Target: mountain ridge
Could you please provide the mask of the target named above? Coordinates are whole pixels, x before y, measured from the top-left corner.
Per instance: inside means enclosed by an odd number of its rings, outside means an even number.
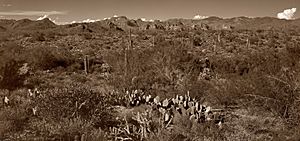
[[[272,29],[279,30],[300,30],[300,19],[288,20],[271,17],[253,17],[255,18],[244,17],[222,18],[214,16],[209,17],[204,19],[194,19],[174,18],[163,21],[158,20],[152,21],[144,21],[140,19],[130,19],[125,16],[120,16],[116,17],[112,17],[112,18],[89,23],[73,23],[62,25],[58,25],[51,21],[50,19],[46,18],[42,20],[34,20],[26,19],[16,20],[0,19],[0,25],[2,29],[13,30],[39,30],[55,28],[60,27],[71,27],[71,25],[77,24],[82,25],[102,26],[103,28],[112,29],[112,28],[126,30],[130,29],[145,30],[153,29],[162,30],[183,30],[198,29],[198,28],[206,30],[210,29],[215,30],[232,30],[236,29],[253,30],[268,30]]]

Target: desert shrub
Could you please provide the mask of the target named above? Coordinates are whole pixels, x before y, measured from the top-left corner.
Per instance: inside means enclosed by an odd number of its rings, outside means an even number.
[[[50,30],[51,31],[46,31],[44,32],[46,40],[47,39],[51,39],[51,40],[55,39],[56,35],[57,35],[59,34],[55,32]]]
[[[229,57],[219,56],[212,56],[212,65],[217,76],[217,80],[213,80],[208,83],[210,87],[204,92],[206,94],[205,98],[211,102],[227,106],[232,106],[236,105],[248,107],[253,107],[253,109],[260,109],[263,111],[268,111],[277,116],[279,116],[293,124],[295,124],[299,117],[297,113],[299,107],[294,105],[299,94],[299,89],[297,85],[299,84],[298,76],[299,70],[299,53],[297,44],[287,44],[288,47],[279,51],[273,48],[263,48],[256,51],[243,50],[239,55]]]
[[[55,119],[69,118],[79,116],[91,116],[91,115],[93,111],[91,110],[95,110],[95,106],[99,103],[101,99],[97,98],[98,99],[92,99],[97,97],[97,95],[93,93],[89,90],[81,87],[82,88],[79,87],[75,88],[58,88],[50,89],[43,91],[45,98],[42,98],[40,102],[36,104],[40,107],[41,107],[41,114],[43,117],[47,117]],[[81,104],[86,109],[78,109]],[[84,104],[88,104],[88,106],[86,105]],[[91,96],[93,97],[88,97]]]
[[[82,35],[85,40],[91,40],[93,37],[94,36],[90,33],[83,33]]]
[[[12,60],[12,61],[5,64],[5,66],[1,67],[0,68],[0,89],[16,90],[14,89],[16,89],[24,86],[24,82],[26,78],[27,74],[26,69],[24,74],[23,75],[20,71],[20,68],[22,68],[22,63]]]
[[[112,105],[120,104],[124,101],[121,95],[117,93],[111,93],[103,94],[92,91],[91,88],[84,86],[81,84],[77,84],[73,83],[71,86],[67,86],[60,88],[47,89],[41,92],[43,96],[37,100],[37,106],[40,107],[40,113],[42,117],[46,117],[50,119],[61,120],[59,119],[65,118],[80,117],[84,119],[91,119],[93,118],[98,119],[98,122],[105,123],[105,120],[109,120],[111,114],[107,108]]]
[[[71,54],[65,50],[61,49],[46,47],[34,47],[36,48],[32,48],[25,51],[28,52],[26,55],[27,60],[29,63],[31,65],[36,69],[46,70],[55,68],[60,66],[62,67],[66,67],[70,65],[74,62],[74,60]]]
[[[299,102],[300,96],[298,96],[294,102],[293,104],[292,102],[290,108],[288,112],[290,113],[288,113],[289,115],[289,123],[293,124],[291,125],[299,126],[299,122],[296,122],[300,120],[300,116],[299,112],[300,114],[300,109]]]
[[[72,64],[68,67],[68,71],[71,72],[77,72],[79,70],[84,70],[82,63],[78,62],[80,61],[74,61],[76,62]]]
[[[104,54],[104,62],[107,62],[111,67],[112,65],[112,73],[114,74],[112,78],[109,80],[111,80],[110,84],[115,84],[116,88],[121,89],[126,87],[125,84],[125,77],[124,79],[125,73],[125,62],[124,58],[125,58],[124,52],[108,51],[108,52]],[[122,70],[124,71],[121,71]]]
[[[135,21],[129,20],[131,21],[127,21],[127,25],[131,27],[136,27],[137,25],[136,21]]]
[[[25,60],[21,53],[23,49],[17,45],[13,43],[6,43],[0,50],[0,88],[3,89],[13,90],[23,86],[24,85],[24,81],[28,75],[28,68],[26,63],[25,65]]]
[[[1,46],[0,51],[0,58],[1,58],[0,62],[0,66],[2,66],[6,64],[6,63],[12,61],[10,60],[21,61],[25,60],[24,55],[23,57],[22,53],[24,50],[24,48],[20,46],[19,46],[14,42],[9,42],[5,43]]]
[[[287,49],[288,57],[291,59],[295,60],[297,63],[297,59],[298,61],[300,57],[300,42],[295,42],[287,44],[287,48],[285,49]]]
[[[164,127],[158,127],[158,130],[151,132],[149,138],[145,139],[151,141],[157,140],[162,141],[166,140],[170,141],[193,140],[224,140],[225,138],[225,132],[228,130],[225,128],[220,128],[216,125],[215,124],[210,122],[204,123],[199,123],[189,120],[189,116],[179,116],[174,118],[174,122],[172,126],[166,128]]]
[[[108,139],[108,138],[106,134],[103,130],[99,129],[96,129],[94,130],[89,134],[86,136],[86,140],[93,141],[107,141]]]
[[[171,41],[165,41],[159,43],[153,48],[141,49],[137,49],[128,51],[128,57],[127,59],[128,63],[125,69],[125,59],[124,52],[114,52],[109,55],[104,57],[104,59],[108,64],[112,66],[112,70],[113,74],[111,80],[114,80],[110,83],[117,87],[121,86],[130,89],[139,89],[152,90],[159,89],[166,92],[166,91],[174,89],[177,85],[181,85],[181,75],[185,72],[189,72],[191,64],[189,63],[193,61],[193,56],[189,55],[187,49],[185,49],[185,46]],[[125,71],[127,68],[127,77],[125,79]]]
[[[0,101],[1,106],[0,115],[0,136],[1,140],[7,139],[16,140],[16,139],[24,130],[28,130],[31,122],[32,118],[34,118],[32,111],[33,105],[33,101],[28,98],[27,95],[27,90],[25,89],[20,89],[9,92],[7,91],[1,91],[0,93],[0,97],[7,96],[9,100],[9,106],[2,107],[3,103],[1,102]]]
[[[31,128],[35,131],[39,132],[40,136],[47,137],[53,137],[58,138],[64,140],[75,140],[76,136],[79,137],[84,134],[88,134],[91,133],[94,128],[91,121],[87,121],[79,118],[75,118],[69,119],[66,118],[59,121],[43,120],[35,121],[31,123]]]
[[[9,41],[9,36],[11,35],[7,34],[3,34],[3,32],[1,32],[0,39],[1,42],[4,42]]]
[[[37,33],[32,33],[32,35],[30,36],[32,36],[31,40],[32,42],[37,41],[41,41],[39,42],[46,41],[45,34],[40,32],[35,32]]]
[[[123,109],[124,110],[120,109],[116,110],[117,115],[119,119],[120,123],[110,128],[108,134],[109,132],[109,137],[114,140],[115,139],[121,139],[142,140],[146,140],[151,136],[153,136],[150,134],[156,134],[163,130],[165,125],[160,118],[158,113],[150,109],[146,110],[144,106],[139,109],[135,109],[137,110],[134,112]]]
[[[29,122],[29,117],[28,113],[26,109],[21,107],[7,107],[3,109],[1,109],[0,114],[0,137],[8,138],[9,136],[17,132],[23,131],[25,129]]]

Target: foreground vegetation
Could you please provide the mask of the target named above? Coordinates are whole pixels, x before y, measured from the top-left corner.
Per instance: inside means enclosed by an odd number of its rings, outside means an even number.
[[[44,30],[39,32],[25,33],[7,33],[1,37],[0,56],[0,93],[2,100],[0,110],[0,140],[126,140],[210,140],[300,140],[300,96],[299,89],[300,67],[300,34],[292,31],[258,30],[221,30],[165,31],[133,31],[132,36],[132,46],[129,45],[129,32],[110,30],[99,33],[83,31],[78,33],[67,33],[63,34]],[[225,111],[225,120],[221,127],[208,123],[201,124],[192,122],[186,116],[180,116],[173,121],[172,128],[166,128],[157,114],[146,106],[130,107],[126,91],[140,90],[147,94],[164,98],[171,98],[177,95],[185,95],[188,91],[197,101]],[[89,74],[85,74],[83,60],[86,54],[90,60]],[[9,98],[9,102],[5,101],[5,97]]]

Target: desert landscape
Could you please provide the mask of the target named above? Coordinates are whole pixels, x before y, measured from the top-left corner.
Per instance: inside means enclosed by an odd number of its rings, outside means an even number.
[[[187,19],[175,18],[167,20],[159,20],[147,21],[143,19],[131,19],[124,16],[116,16],[99,21],[72,23],[59,25],[47,18],[38,20],[22,19],[18,20],[0,19],[0,141],[27,140],[90,141],[123,140],[136,141],[140,140],[151,141],[175,141],[256,140],[287,140],[296,141],[300,140],[300,19],[288,20],[271,17],[261,17],[253,18],[245,17],[223,18],[212,16],[201,19]]]

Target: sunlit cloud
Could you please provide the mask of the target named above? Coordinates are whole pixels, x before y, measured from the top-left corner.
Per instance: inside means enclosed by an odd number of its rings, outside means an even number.
[[[140,18],[140,20],[142,20],[144,22],[153,22],[155,21],[151,19],[149,20],[145,18]]]
[[[3,12],[0,12],[0,15],[3,16],[34,16],[49,15],[63,15],[67,14],[67,12],[59,11],[7,11]]]
[[[141,18],[141,20],[145,22],[146,20],[147,22],[146,18]]]
[[[196,17],[195,15],[193,19],[195,20],[199,20],[208,18],[208,16],[206,16],[196,15]]]
[[[48,15],[44,15],[44,16],[38,18],[37,20],[42,20],[48,17]]]
[[[0,5],[0,8],[2,6],[3,7],[11,7],[13,5],[9,4],[4,4]]]
[[[88,23],[100,21],[100,19],[94,20],[90,19],[87,19],[82,21],[84,23]]]
[[[11,7],[13,5],[9,4],[3,4],[0,6],[5,7]]]
[[[78,23],[91,23],[99,21],[102,21],[99,19],[94,20],[92,19],[84,19],[86,20],[78,21],[72,21],[71,24]]]
[[[107,18],[103,18],[103,20],[108,20],[112,18],[113,17],[105,17]],[[116,15],[113,15],[114,18],[118,18],[120,16]]]
[[[60,18],[56,17],[53,19],[48,16],[50,15],[45,15],[43,16],[42,16],[35,20],[39,21],[42,20],[43,20],[47,18],[51,21],[56,24],[60,24],[61,23],[55,21],[59,19]]]
[[[289,20],[294,19],[295,12],[297,11],[297,8],[290,8],[292,9],[287,9],[282,12],[278,13],[277,16],[279,19],[284,19]]]

